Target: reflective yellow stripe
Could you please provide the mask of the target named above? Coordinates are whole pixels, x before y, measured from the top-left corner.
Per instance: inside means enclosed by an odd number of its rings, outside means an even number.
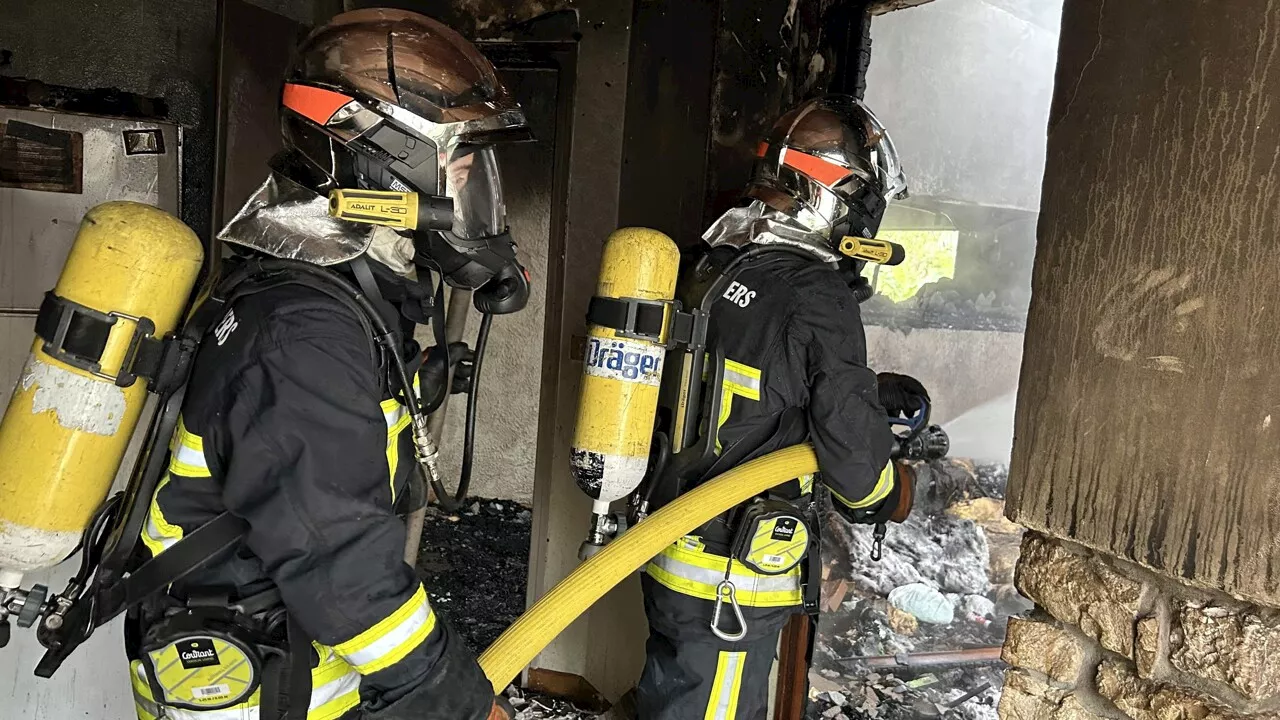
[[[182,528],[168,522],[159,506],[158,497],[161,490],[169,483],[171,476],[167,474],[158,485],[149,505],[147,519],[141,532],[141,540],[151,553],[153,557],[158,555],[183,538],[184,534]]]
[[[161,717],[162,712],[160,706],[155,701],[140,661],[131,661],[130,671],[131,683],[136,710],[139,720],[156,720]]]
[[[184,420],[180,415],[179,425],[170,443],[170,457],[169,472],[179,475],[190,477],[210,477],[211,473],[204,455],[203,438],[192,433],[186,428]]]
[[[668,547],[647,565],[646,573],[657,582],[676,592],[705,600],[717,600],[717,587],[725,578],[727,558],[697,549],[700,542],[697,538],[685,538]],[[801,584],[800,565],[781,575],[761,575],[735,560],[731,563],[729,579],[735,585],[737,601],[741,605],[753,607],[788,607],[801,604],[803,599]]]
[[[716,452],[722,449],[718,431],[729,419],[732,409],[732,400],[735,395],[754,401],[759,401],[762,375],[761,370],[752,367],[726,358],[722,386],[721,406],[716,426]]]
[[[379,402],[388,430],[387,448],[386,452],[392,501],[394,504],[396,497],[395,479],[400,457],[398,437],[412,423],[412,417],[405,406],[393,398]],[[418,396],[420,387],[419,377],[415,375],[413,385],[415,400]]]
[[[806,474],[797,478],[800,486],[800,491],[801,495],[808,495],[812,493],[815,478],[813,474]]]
[[[710,698],[703,720],[735,720],[737,711],[743,674],[747,657],[746,652],[720,652]]]
[[[436,626],[436,618],[427,601],[424,589],[419,585],[415,593],[397,610],[372,627],[346,642],[334,646],[334,650],[364,676],[386,668],[400,661],[429,636]]]
[[[342,658],[333,654],[332,649],[316,646],[328,652],[321,652],[321,661],[317,667],[312,670],[312,695],[307,716],[307,720],[335,720],[359,704],[360,675]]]
[[[875,506],[885,500],[892,491],[895,475],[894,463],[890,461],[881,472],[877,482],[871,493],[861,500],[853,501],[846,499],[832,488],[832,496],[848,508],[853,509],[863,509]]]

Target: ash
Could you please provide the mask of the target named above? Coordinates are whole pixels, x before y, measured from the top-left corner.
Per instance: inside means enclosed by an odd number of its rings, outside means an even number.
[[[1013,572],[1021,537],[1021,529],[1003,518],[1007,466],[976,466],[964,460],[946,459],[917,467],[915,511],[905,524],[889,526],[881,562],[871,562],[872,528],[850,525],[832,511],[827,514],[824,525],[823,589],[821,617],[811,673],[808,718],[831,720],[862,718],[951,718],[963,720],[995,720],[1005,667],[997,658],[1009,616],[1026,611],[1032,606],[1013,589]]]
[[[427,508],[417,569],[434,609],[454,627],[473,651],[482,652],[525,610],[529,551],[531,539],[531,511],[517,503],[499,500],[473,500],[469,506],[454,515],[434,507]]]

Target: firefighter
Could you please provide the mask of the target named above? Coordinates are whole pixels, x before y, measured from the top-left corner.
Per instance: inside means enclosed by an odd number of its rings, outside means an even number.
[[[379,346],[349,302],[301,284],[268,284],[232,303],[210,330],[195,358],[166,475],[153,497],[141,539],[147,556],[158,556],[225,510],[249,526],[241,541],[130,613],[126,639],[139,718],[230,718],[476,720],[508,717],[470,650],[431,606],[413,568],[403,562],[406,528],[400,516],[422,502],[407,411]],[[240,265],[264,256],[306,262],[340,276],[368,296],[396,333],[407,364],[422,356],[411,331],[437,310],[428,270],[455,286],[474,290],[481,312],[508,312],[523,305],[529,288],[507,230],[493,142],[528,134],[524,115],[478,50],[450,28],[415,13],[380,9],[347,12],[316,30],[299,47],[283,87],[282,118],[285,150],[273,160],[270,177],[218,237],[235,247]],[[338,189],[419,192],[429,227],[406,233],[329,217],[327,193]],[[213,662],[227,669],[193,688],[189,678]],[[421,387],[427,398],[444,388]]]
[[[844,236],[875,237],[888,201],[905,194],[906,187],[890,137],[872,113],[856,98],[832,95],[811,100],[780,117],[761,147],[758,165],[741,206],[724,213],[703,236],[707,246],[691,272],[682,270],[680,291],[686,307],[698,307],[705,278],[752,250],[711,307],[707,357],[723,357],[723,387],[707,390],[723,403],[709,423],[717,451],[713,465],[685,484],[684,491],[756,457],[807,440],[815,447],[821,476],[797,478],[758,500],[724,514],[652,559],[642,580],[649,627],[646,664],[636,694],[640,720],[720,720],[765,718],[770,670],[783,624],[804,605],[804,565],[798,561],[784,572],[755,572],[749,565],[750,530],[744,539],[742,523],[752,520],[772,534],[773,548],[795,540],[816,482],[828,489],[835,508],[852,522],[878,525],[905,518],[911,503],[910,476],[889,459],[894,440],[885,415],[914,414],[927,394],[917,381],[904,376],[877,377],[867,366],[865,338],[857,304],[869,294],[859,265],[840,255],[837,247]],[[785,568],[780,549],[768,561]]]

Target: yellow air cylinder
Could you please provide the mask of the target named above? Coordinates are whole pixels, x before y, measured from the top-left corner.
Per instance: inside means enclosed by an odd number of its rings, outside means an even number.
[[[579,407],[571,453],[572,473],[579,487],[595,501],[595,513],[607,514],[609,503],[629,495],[643,479],[649,455],[665,351],[665,337],[655,339],[589,323]],[[596,294],[597,298],[648,301],[647,311],[669,314],[679,268],[679,250],[671,238],[653,229],[625,228],[613,232],[605,243]]]
[[[0,425],[0,586],[17,586],[23,572],[56,565],[73,552],[87,523],[110,489],[146,399],[147,389],[141,380],[127,387],[66,363],[44,352],[45,341],[37,337]],[[54,292],[61,297],[96,311],[148,319],[154,323],[156,338],[175,329],[201,266],[204,251],[197,236],[177,218],[153,206],[116,200],[96,206],[85,215]],[[99,372],[115,377],[128,354],[137,323],[117,315],[103,346]]]

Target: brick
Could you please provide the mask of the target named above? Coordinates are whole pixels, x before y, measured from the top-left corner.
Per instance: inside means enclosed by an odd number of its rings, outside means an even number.
[[[1196,603],[1182,602],[1173,606],[1170,660],[1174,668],[1195,676],[1227,684],[1250,700],[1261,701],[1280,698],[1280,638],[1280,619],[1265,616],[1248,608],[1236,609]]]
[[[1097,640],[1107,649],[1132,658],[1136,619],[1142,588],[1141,583],[1122,575],[1095,556],[1073,553],[1056,541],[1034,533],[1026,533],[1016,579],[1018,589],[1057,619],[1080,628],[1087,635]]]
[[[1243,716],[1238,715],[1206,698],[1183,689],[1151,682],[1141,678],[1128,663],[1107,658],[1100,666],[1096,680],[1097,691],[1133,720],[1242,720]],[[1276,716],[1267,714],[1251,716],[1258,720],[1265,717],[1271,720]]]
[[[1001,720],[1096,720],[1099,716],[1086,710],[1075,696],[1068,691],[1054,688],[1044,680],[1025,670],[1014,668],[1007,672],[998,711]]]
[[[1035,670],[1060,683],[1074,684],[1080,676],[1086,659],[1086,649],[1079,638],[1055,623],[1018,618],[1010,618],[1001,659],[1013,666]]]

